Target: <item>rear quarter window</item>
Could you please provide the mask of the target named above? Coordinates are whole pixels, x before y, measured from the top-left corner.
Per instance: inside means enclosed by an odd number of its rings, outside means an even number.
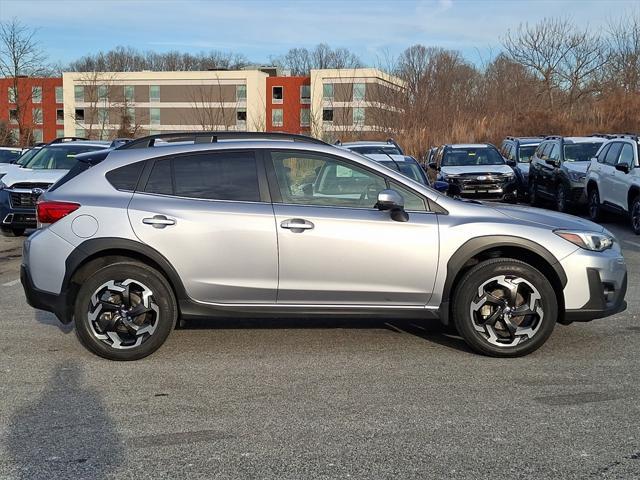
[[[135,191],[141,173],[145,163],[145,161],[141,161],[139,162],[133,163],[107,172],[106,177],[107,181],[116,189],[122,191]]]

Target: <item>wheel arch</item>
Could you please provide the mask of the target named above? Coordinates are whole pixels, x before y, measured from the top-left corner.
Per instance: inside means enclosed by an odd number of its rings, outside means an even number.
[[[633,185],[629,190],[627,196],[627,211],[631,213],[632,202],[639,196],[640,196],[640,186],[636,185]]]
[[[168,260],[161,254],[154,249],[144,244],[131,240],[116,238],[101,238],[88,240],[79,245],[66,260],[66,272],[61,291],[66,292],[66,302],[68,306],[72,307],[82,282],[90,275],[93,269],[89,266],[105,266],[111,263],[115,258],[127,258],[141,262],[155,269],[166,278],[178,302],[178,308],[182,300],[189,299],[184,286],[178,274]]]
[[[559,323],[563,323],[564,317],[564,297],[562,293],[568,281],[565,271],[556,258],[544,247],[528,239],[511,236],[484,236],[471,239],[466,242],[452,255],[447,264],[446,278],[439,310],[441,322],[448,326],[451,315],[451,299],[459,282],[466,271],[475,265],[485,260],[493,258],[512,258],[526,262],[543,273],[551,282],[555,291],[562,292],[558,296]]]
[[[590,179],[587,181],[586,190],[587,188],[587,193],[591,192],[594,189],[598,191],[599,191],[599,188],[597,183],[594,179]]]

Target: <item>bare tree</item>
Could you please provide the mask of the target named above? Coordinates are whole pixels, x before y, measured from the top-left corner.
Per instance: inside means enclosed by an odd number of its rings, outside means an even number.
[[[334,69],[357,68],[362,67],[362,62],[355,54],[344,48],[333,49],[327,44],[321,43],[311,50],[304,48],[295,48],[291,49],[284,55],[280,57],[272,58],[272,62],[281,67],[290,70],[291,74],[298,76],[308,75],[311,69]]]
[[[48,71],[45,65],[46,56],[36,38],[37,31],[23,24],[15,18],[7,22],[0,22],[0,75],[11,79],[12,83],[11,91],[14,98],[10,99],[15,106],[19,135],[18,143],[23,147],[32,141],[32,126],[27,124],[25,120],[25,112],[32,99],[31,89],[19,88],[22,76],[38,76],[45,75]]]

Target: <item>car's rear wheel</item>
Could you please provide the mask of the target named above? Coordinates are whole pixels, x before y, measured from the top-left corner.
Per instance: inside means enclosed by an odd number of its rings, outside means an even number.
[[[568,190],[565,184],[561,184],[557,186],[555,200],[556,200],[555,205],[557,211],[565,213],[569,210],[569,206],[568,202],[569,194]]]
[[[178,314],[177,305],[173,292],[164,276],[155,270],[139,262],[123,259],[99,269],[90,276],[82,285],[76,298],[74,314],[77,335],[84,346],[97,355],[113,360],[135,360],[148,356],[161,346],[175,326]]]
[[[600,201],[598,188],[592,187],[588,193],[588,207],[589,215],[590,219],[594,222],[598,222],[603,220],[603,214],[602,207]]]
[[[632,202],[631,206],[630,215],[631,225],[632,229],[636,235],[640,235],[640,196],[637,196]]]
[[[475,266],[466,273],[456,288],[453,301],[453,319],[457,330],[473,350],[482,354],[499,357],[511,357],[525,355],[534,351],[546,341],[553,331],[558,313],[557,297],[551,284],[541,272],[525,263],[515,259],[503,258],[484,261]]]

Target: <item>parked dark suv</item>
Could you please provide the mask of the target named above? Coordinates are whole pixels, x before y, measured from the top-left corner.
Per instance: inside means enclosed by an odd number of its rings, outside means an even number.
[[[503,140],[500,151],[505,158],[515,163],[514,170],[519,183],[518,190],[518,195],[519,199],[526,199],[528,196],[528,184],[530,165],[531,160],[539,144],[543,141],[544,137],[516,137],[508,136]]]
[[[607,139],[602,136],[572,137],[553,136],[548,136],[537,148],[531,162],[529,177],[529,195],[531,205],[538,205],[542,199],[554,201],[556,210],[564,213],[572,206],[582,206],[586,204],[585,186],[587,169],[592,158]]]

